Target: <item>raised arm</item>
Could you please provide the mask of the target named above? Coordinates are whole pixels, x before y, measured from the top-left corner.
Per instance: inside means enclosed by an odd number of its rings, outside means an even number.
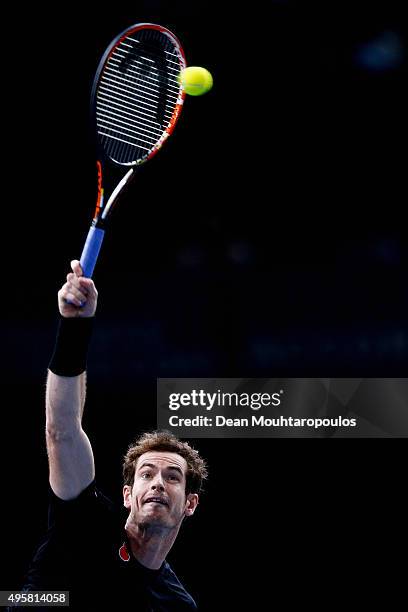
[[[55,349],[49,367],[46,392],[46,437],[49,467],[49,478],[51,487],[55,494],[62,499],[66,500],[75,498],[93,481],[95,472],[93,454],[90,442],[82,427],[82,417],[86,393],[86,357],[97,301],[97,292],[92,280],[82,277],[82,271],[79,262],[75,260],[71,262],[72,272],[67,275],[67,281],[58,293],[59,312],[61,316]]]

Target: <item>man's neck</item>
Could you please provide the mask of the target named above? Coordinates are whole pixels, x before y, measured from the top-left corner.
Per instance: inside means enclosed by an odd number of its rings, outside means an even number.
[[[177,536],[178,528],[169,529],[157,528],[135,524],[129,517],[126,522],[125,529],[130,545],[130,552],[141,564],[150,569],[157,570],[161,567]]]

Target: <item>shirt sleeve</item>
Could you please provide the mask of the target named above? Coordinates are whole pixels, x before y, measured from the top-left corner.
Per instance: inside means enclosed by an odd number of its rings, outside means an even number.
[[[75,498],[71,500],[63,500],[56,495],[49,486],[48,526],[48,530],[59,525],[66,527],[73,523],[79,525],[83,524],[86,517],[98,508],[98,494],[100,494],[97,488],[94,480]]]

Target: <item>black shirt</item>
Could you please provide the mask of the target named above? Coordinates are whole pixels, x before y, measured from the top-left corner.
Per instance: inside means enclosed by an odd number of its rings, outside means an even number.
[[[160,569],[152,570],[143,566],[131,555],[124,528],[126,518],[112,502],[100,492],[93,481],[75,500],[65,501],[60,499],[50,490],[48,530],[32,561],[23,590],[70,590],[70,609],[90,610],[103,608],[117,611],[154,612],[190,611],[197,610],[195,602],[181,584],[168,563],[164,561]]]

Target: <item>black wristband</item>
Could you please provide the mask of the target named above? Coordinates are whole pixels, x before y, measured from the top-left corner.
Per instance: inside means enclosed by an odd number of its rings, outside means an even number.
[[[77,376],[86,370],[87,355],[90,340],[92,333],[94,317],[76,317],[70,318],[60,317],[56,341],[53,354],[48,368],[55,374],[68,377]]]

